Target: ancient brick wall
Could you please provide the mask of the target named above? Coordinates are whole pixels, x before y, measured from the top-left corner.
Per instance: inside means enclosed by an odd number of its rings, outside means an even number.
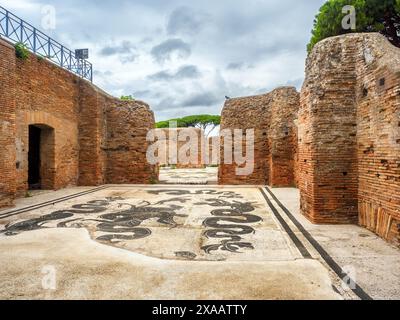
[[[359,50],[357,57],[357,77],[356,100],[358,120],[357,130],[358,156],[358,192],[359,220],[360,224],[375,232],[382,237],[400,246],[400,49],[393,46],[383,37],[379,35],[373,35],[358,38]]]
[[[146,155],[149,144],[146,140],[147,132],[155,128],[155,124],[154,115],[147,104],[139,101],[117,101],[116,103],[107,105],[107,141],[105,149],[107,156],[106,182],[116,184],[121,183],[140,184],[155,183],[158,179],[158,167],[149,165]]]
[[[399,243],[400,204],[400,50],[394,47],[380,34],[353,34],[324,40],[318,44],[310,55],[307,62],[306,79],[301,95],[301,107],[299,117],[299,162],[301,201],[301,207],[304,214],[314,222],[329,223],[339,223],[358,222],[392,242]]]
[[[80,81],[80,95],[79,108],[80,116],[78,125],[79,127],[79,143],[80,147],[79,162],[80,173],[79,176],[79,185],[100,185],[105,183],[106,155],[104,150],[106,138],[106,106],[109,102],[111,104],[114,99],[109,97],[97,88],[85,81]]]
[[[0,207],[5,206],[10,206],[15,198],[16,186],[16,161],[15,138],[15,80],[15,52],[13,47],[7,43],[0,41],[0,128]]]
[[[41,129],[40,148],[40,165],[41,185],[43,189],[57,189],[76,184],[91,186],[107,183],[118,183],[122,181],[132,183],[151,183],[158,171],[146,162],[146,131],[154,127],[154,116],[148,107],[137,101],[123,102],[110,96],[90,83],[51,63],[46,60],[31,54],[27,61],[16,58],[14,48],[6,41],[0,39],[0,125],[1,133],[0,140],[2,147],[0,155],[0,206],[9,206],[16,196],[23,196],[28,189],[29,126],[33,125]],[[124,142],[127,147],[117,155],[108,149],[113,149],[115,144],[124,139],[128,140]]]
[[[79,79],[72,74],[44,60],[31,55],[27,61],[16,58],[16,86],[15,90],[16,112],[16,122],[17,160],[19,164],[17,171],[17,185],[18,195],[24,195],[28,187],[28,163],[29,141],[29,125],[36,125],[53,129],[52,145],[45,145],[48,149],[47,156],[41,159],[42,172],[46,172],[43,189],[57,189],[77,184],[79,147],[78,140],[78,102],[79,92],[78,87]]]
[[[208,159],[207,165],[218,166],[220,163],[220,140],[221,140],[219,136],[208,137],[208,148],[208,152],[206,155]]]
[[[230,138],[234,135],[233,130],[240,129],[244,131],[254,129],[254,170],[252,174],[245,176],[239,176],[236,172],[238,165],[234,163],[234,159],[228,159],[225,154],[225,148],[229,151],[227,136],[221,137],[221,149],[220,156],[221,162],[218,174],[219,184],[233,185],[248,184],[260,185],[268,183],[269,175],[268,156],[269,158],[268,132],[270,115],[269,110],[272,99],[270,94],[231,99],[226,101],[222,112],[221,125],[221,133],[225,130],[231,130],[232,132],[227,132]],[[243,149],[246,150],[246,145],[243,141]],[[247,137],[243,136],[243,140]]]
[[[221,139],[221,164],[219,168],[219,184],[237,184],[291,186],[295,184],[295,165],[297,154],[297,129],[295,124],[299,105],[299,96],[295,88],[283,87],[266,94],[249,97],[230,99],[226,101],[222,114],[221,131],[239,129],[245,130],[254,129],[254,172],[249,175],[238,175],[236,171],[239,166],[235,163],[230,164],[226,162],[225,155],[226,142],[224,138]],[[243,136],[243,155],[245,155],[246,145],[245,140],[247,136]]]
[[[173,165],[180,169],[199,169],[205,167],[205,159],[206,155],[205,144],[205,136],[203,130],[196,128],[172,128],[168,129],[157,129],[156,131],[158,136],[164,138],[162,142],[161,140],[159,146],[160,166],[168,166]],[[180,151],[184,156],[184,158],[179,156]],[[192,141],[194,145],[191,145]]]
[[[297,149],[298,144],[297,139],[297,127],[296,123],[300,103],[299,101],[300,97],[295,88],[289,88],[285,90],[276,90],[272,92],[272,101],[270,113],[271,117],[270,120],[269,141],[270,151],[269,160],[270,170],[269,185],[277,187],[282,186],[284,187],[297,185],[297,174],[296,170],[298,154]]]
[[[321,42],[308,57],[306,69],[306,78],[301,93],[301,105],[299,115],[299,186],[301,193],[301,210],[312,221],[316,223],[353,223],[357,221],[357,147],[356,134],[357,126],[356,111],[354,107],[355,99],[354,95],[356,83],[355,66],[353,62],[356,51],[355,43],[348,41],[343,41],[338,45],[333,45],[330,41]]]

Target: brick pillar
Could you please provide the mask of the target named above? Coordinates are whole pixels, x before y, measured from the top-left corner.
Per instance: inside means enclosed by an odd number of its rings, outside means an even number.
[[[306,79],[301,94],[301,105],[299,115],[299,186],[301,193],[301,209],[304,215],[315,223],[356,223],[358,214],[357,191],[358,186],[357,177],[357,126],[355,96],[356,81],[355,60],[358,44],[354,41],[348,41],[344,38],[339,37],[326,40],[318,44],[307,59]]]
[[[264,185],[268,184],[269,172],[269,153],[268,136],[271,116],[269,109],[271,102],[271,93],[260,95],[230,99],[226,100],[222,113],[221,128],[221,134],[220,157],[221,163],[219,167],[218,178],[220,185]],[[241,156],[239,147],[242,146],[242,155],[248,156],[246,150],[246,130],[254,130],[254,169],[252,173],[248,175],[238,175],[236,170],[241,167],[235,161],[235,155]],[[242,140],[230,142],[228,136],[234,137],[234,130],[243,130]],[[225,152],[232,154],[232,159],[225,159]],[[247,160],[252,161],[252,159]]]
[[[79,143],[80,147],[79,158],[79,175],[78,184],[85,186],[94,186],[103,184],[105,180],[105,154],[102,149],[104,138],[105,122],[105,116],[104,116],[106,104],[104,94],[99,94],[96,88],[86,81],[81,80],[80,85],[80,106],[79,129]]]
[[[295,124],[297,117],[299,106],[299,94],[295,88],[280,88],[273,91],[273,102],[271,106],[271,125],[269,141],[271,151],[270,158],[269,182],[271,186],[280,187],[296,186],[295,177],[295,170],[297,158],[297,128]]]
[[[155,128],[155,124],[154,115],[149,106],[145,103],[137,100],[133,101],[121,101],[114,98],[114,104],[107,107],[107,142],[105,150],[107,155],[106,183],[115,184],[146,184],[155,183],[158,179],[158,166],[150,165],[147,159],[147,152],[150,144],[146,139],[148,132]]]
[[[374,34],[362,35],[364,42],[358,58],[358,85],[357,100],[358,128],[357,132],[358,146],[358,162],[359,186],[358,190],[359,216],[360,225],[364,226],[390,242],[400,247],[400,66],[398,62],[400,58],[400,49],[393,46],[382,35]]]
[[[0,39],[0,207],[12,206],[16,195],[16,159],[15,136],[15,78],[16,58],[14,49],[11,45]]]

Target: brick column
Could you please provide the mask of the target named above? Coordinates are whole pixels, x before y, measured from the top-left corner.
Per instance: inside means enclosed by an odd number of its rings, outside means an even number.
[[[301,193],[301,209],[304,215],[315,223],[356,223],[358,214],[357,191],[358,186],[357,157],[357,121],[355,97],[356,80],[355,61],[358,46],[357,41],[346,41],[345,37],[337,37],[324,40],[316,46],[307,61],[306,78],[301,95],[301,104],[299,116],[299,186]]]
[[[113,184],[146,184],[155,183],[158,179],[158,166],[150,165],[146,157],[149,143],[146,139],[149,130],[155,129],[155,122],[154,115],[149,106],[145,103],[137,100],[133,101],[122,101],[115,99],[113,105],[109,105],[107,109],[107,142],[105,150],[107,158],[106,183]]]
[[[8,206],[12,206],[16,193],[16,159],[15,136],[15,75],[16,61],[15,50],[11,45],[0,39],[0,207]]]
[[[78,184],[85,186],[93,186],[100,185],[104,183],[106,157],[104,152],[101,147],[104,143],[105,118],[106,98],[105,94],[100,94],[94,86],[81,79],[80,88],[80,96],[79,141],[80,148],[79,157],[79,175]]]
[[[297,128],[295,124],[297,117],[299,106],[299,94],[295,88],[281,88],[273,91],[273,102],[271,106],[271,126],[269,138],[270,150],[270,156],[269,185],[276,187],[288,187],[296,185],[295,172],[297,157]]]

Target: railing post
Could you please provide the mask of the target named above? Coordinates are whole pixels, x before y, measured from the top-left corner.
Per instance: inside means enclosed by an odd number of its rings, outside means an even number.
[[[50,56],[51,48],[51,39],[52,38],[48,37],[48,58],[51,59],[51,54]]]
[[[20,23],[20,42],[23,43],[24,43],[23,38],[23,28],[24,28],[23,24],[23,20],[21,20]]]
[[[6,9],[6,37],[9,37],[9,13]]]
[[[65,47],[61,46],[61,67],[65,66],[64,65],[64,48]]]
[[[33,28],[33,51],[35,54],[37,50],[36,45],[36,28]]]
[[[80,77],[83,77],[83,64],[81,59],[77,59],[78,63],[78,68]]]

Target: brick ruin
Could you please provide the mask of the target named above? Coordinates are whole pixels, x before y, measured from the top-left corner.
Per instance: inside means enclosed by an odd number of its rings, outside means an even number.
[[[161,167],[170,166],[174,166],[178,169],[202,169],[208,166],[218,166],[220,163],[220,136],[215,136],[207,137],[202,129],[190,127],[188,128],[169,128],[155,129],[157,145],[159,149],[159,153],[157,155],[160,159],[159,164]],[[176,156],[179,154],[179,149],[183,153],[186,149],[186,156],[191,160],[184,162],[179,157],[170,156],[170,147],[173,150],[177,150]],[[189,141],[193,141],[197,138],[197,143],[193,144],[191,148],[185,148],[185,145],[189,146]],[[188,139],[190,135],[191,140]]]
[[[15,197],[24,196],[29,188],[27,180],[36,178],[43,189],[58,189],[73,185],[95,186],[107,183],[150,183],[152,179],[157,178],[157,168],[147,164],[146,157],[147,144],[146,137],[148,130],[154,128],[154,116],[148,105],[139,101],[125,102],[110,96],[90,83],[43,59],[31,54],[28,60],[17,59],[14,47],[4,40],[0,40],[0,143],[1,147],[0,168],[0,207],[13,205]],[[41,154],[36,154],[35,168],[29,165],[28,157],[34,157],[34,151]],[[36,147],[29,152],[30,144]]]
[[[255,172],[250,176],[237,176],[235,172],[236,165],[220,165],[219,180],[221,184],[250,184],[280,186],[297,185],[300,190],[302,213],[314,223],[340,224],[347,223],[357,223],[371,230],[392,243],[400,245],[400,50],[392,45],[381,34],[353,34],[326,39],[317,44],[307,59],[305,81],[299,97],[294,88],[280,88],[264,95],[226,100],[222,115],[222,129],[255,129]]]
[[[298,186],[300,192],[302,213],[313,223],[358,223],[393,243],[400,245],[400,51],[379,34],[351,34],[327,39],[317,44],[307,59],[305,81],[300,94],[292,87],[282,87],[262,95],[227,100],[223,109],[221,129],[255,129],[254,172],[248,176],[237,176],[235,164],[224,164],[224,151],[226,136],[218,138],[221,144],[220,153],[207,149],[208,153],[220,159],[219,184],[268,185],[280,187]],[[30,133],[40,132],[41,159],[40,172],[42,188],[58,189],[71,185],[95,186],[107,183],[152,183],[158,179],[158,168],[147,163],[146,154],[149,144],[146,140],[147,131],[154,128],[154,117],[148,105],[139,101],[124,102],[110,96],[86,81],[44,60],[31,55],[28,61],[17,60],[13,46],[0,39],[0,143],[1,147],[0,168],[0,206],[11,206],[16,196],[23,196],[28,189],[29,172],[28,159]]]
[[[299,186],[301,194],[301,211],[314,223],[359,223],[391,242],[399,244],[400,214],[400,50],[392,45],[380,34],[353,34],[324,40],[318,44],[308,58],[306,68],[306,77],[301,94],[301,103],[299,115]]]
[[[175,166],[179,169],[200,169],[205,168],[205,159],[206,153],[204,147],[205,136],[203,131],[199,128],[172,128],[170,129],[156,129],[156,134],[158,137],[157,141],[159,148],[160,166]],[[182,161],[183,159],[179,155],[180,150],[186,153],[187,161]],[[198,141],[194,144],[190,144],[190,141]],[[192,146],[189,148],[185,148],[185,145]]]
[[[300,96],[296,89],[291,87],[283,87],[266,94],[248,97],[231,99],[227,100],[222,112],[221,130],[229,130],[240,129],[244,130],[254,129],[254,170],[252,174],[247,176],[236,175],[237,163],[225,164],[224,154],[226,137],[221,137],[221,164],[219,170],[219,184],[246,185],[295,186],[297,178],[295,169],[297,156],[297,128],[295,124],[297,117]],[[243,155],[246,149],[245,136],[243,136]]]
[[[210,136],[212,137],[208,137],[208,147],[205,148],[208,152],[205,157],[208,157],[208,165],[211,166],[219,166],[220,162],[220,137],[218,136]]]

